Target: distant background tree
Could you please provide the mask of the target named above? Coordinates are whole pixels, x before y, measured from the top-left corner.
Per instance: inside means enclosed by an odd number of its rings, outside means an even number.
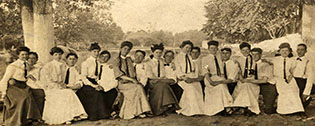
[[[215,37],[223,39],[229,43],[239,43],[243,41],[252,42],[259,42],[263,40],[281,37],[287,34],[294,33],[301,33],[301,26],[302,8],[304,3],[309,3],[310,0],[303,1],[301,0],[230,0],[226,1],[218,0],[209,0],[205,6],[207,12],[206,16],[208,20],[202,29],[208,36],[210,40]]]
[[[128,40],[133,42],[135,46],[146,47],[148,47],[154,44],[163,42],[165,46],[172,47],[174,46],[177,47],[182,43],[180,42],[187,40],[191,40],[195,45],[200,46],[201,46],[202,41],[206,39],[207,37],[207,35],[201,31],[199,30],[191,30],[178,33],[175,33],[175,34],[171,32],[161,30],[159,31],[155,31],[149,32],[151,31],[138,30],[140,31],[132,32],[127,32],[124,37],[124,40]]]
[[[202,41],[205,40],[206,40],[207,36],[206,34],[199,30],[188,30],[190,31],[179,32],[181,33],[176,33],[174,36],[176,44],[175,45],[177,48],[181,43],[181,42],[186,40],[190,40],[195,44],[193,45],[200,46],[202,45]]]
[[[142,30],[138,30],[140,31],[132,32],[131,31],[126,33],[124,37],[124,40],[132,41],[133,42],[135,46],[143,47],[153,43],[153,41],[154,41],[149,32]]]

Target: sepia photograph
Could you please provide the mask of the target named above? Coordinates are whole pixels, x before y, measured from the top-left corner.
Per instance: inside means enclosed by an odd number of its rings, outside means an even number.
[[[0,126],[67,126],[71,125],[76,126],[310,126],[315,125],[315,80],[315,6],[315,0],[0,0]]]

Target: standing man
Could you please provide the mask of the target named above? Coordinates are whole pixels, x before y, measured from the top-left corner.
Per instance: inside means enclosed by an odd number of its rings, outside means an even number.
[[[305,107],[310,103],[311,99],[306,100],[308,101],[303,100],[303,96],[305,87],[307,82],[307,78],[309,73],[308,69],[310,68],[309,64],[309,60],[305,55],[307,51],[307,47],[306,44],[302,43],[300,44],[298,44],[297,49],[296,51],[298,56],[294,59],[296,59],[296,67],[293,73],[293,75],[296,81],[300,91],[300,97],[303,103],[304,108]]]

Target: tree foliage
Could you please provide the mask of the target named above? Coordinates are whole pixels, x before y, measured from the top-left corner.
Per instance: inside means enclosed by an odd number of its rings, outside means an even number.
[[[243,41],[252,42],[258,42],[266,39],[275,38],[281,37],[287,34],[292,33],[300,32],[301,28],[301,5],[300,0],[229,0],[225,1],[219,0],[210,0],[206,3],[205,8],[207,13],[206,16],[208,20],[207,22],[202,30],[207,33],[209,38],[217,37],[231,43],[238,43]]]
[[[53,0],[54,22],[54,29],[55,41],[59,44],[66,45],[78,49],[86,48],[92,42],[97,42],[106,47],[111,46],[116,46],[119,41],[123,38],[124,34],[122,30],[112,19],[110,11],[113,1],[109,0]],[[21,15],[20,0],[7,0],[5,1],[0,1],[0,41],[1,43],[0,48],[4,47],[9,48],[13,45],[17,46],[19,45],[23,45],[23,32],[22,28]]]
[[[0,49],[6,48],[7,49],[11,48],[13,46],[17,47],[23,44],[22,27],[21,19],[19,10],[20,6],[18,5],[16,0],[9,0],[11,1],[0,2],[0,45]]]
[[[114,23],[109,11],[111,6],[113,2],[109,0],[62,0],[64,1],[59,0],[55,0],[53,5],[55,12],[54,16],[55,22],[54,20],[55,32],[57,42],[61,43],[65,45],[69,45],[75,48],[84,48],[88,46],[92,42],[97,42],[104,46],[115,46],[118,41],[121,40],[124,34],[121,28]]]

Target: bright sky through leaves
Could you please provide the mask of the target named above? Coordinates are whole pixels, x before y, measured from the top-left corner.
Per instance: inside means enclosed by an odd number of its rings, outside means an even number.
[[[162,30],[174,32],[181,32],[189,30],[196,29],[200,30],[207,19],[204,17],[205,13],[204,4],[207,0],[114,0],[115,4],[112,8],[112,15],[116,23],[121,26],[124,32],[142,30]]]

